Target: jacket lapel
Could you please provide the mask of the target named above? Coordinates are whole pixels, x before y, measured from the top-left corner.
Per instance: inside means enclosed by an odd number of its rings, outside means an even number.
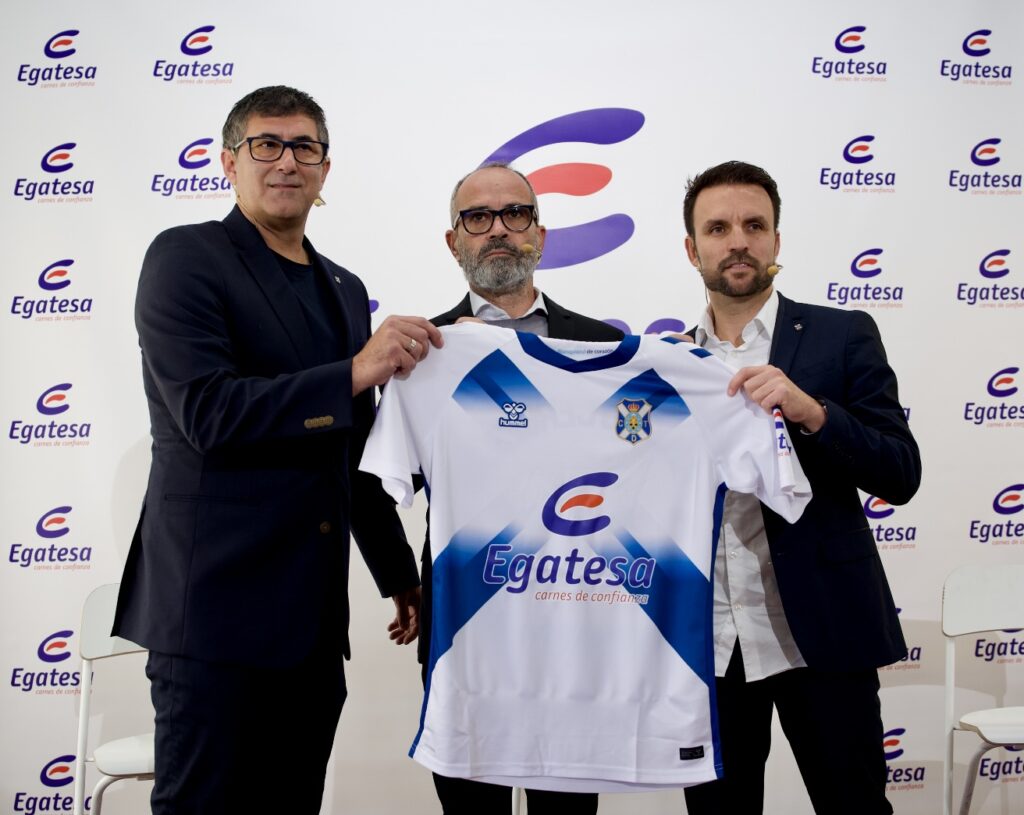
[[[779,307],[772,340],[772,345],[769,356],[769,363],[775,366],[788,374],[792,367],[794,357],[806,328],[806,319],[801,312],[800,305],[779,294]]]
[[[571,340],[576,338],[574,323],[567,312],[545,294],[543,297],[548,317],[548,334],[550,338]]]
[[[469,296],[467,293],[462,300],[451,310],[432,318],[431,322],[438,326],[453,325],[460,317],[467,316],[472,316],[472,310]]]
[[[307,239],[306,246],[315,268],[315,272],[326,277],[328,286],[332,293],[340,311],[343,324],[337,329],[343,336],[344,342],[343,357],[353,356],[359,345],[354,334],[355,326],[361,324],[362,320],[352,312],[353,304],[348,294],[342,277],[328,268],[327,264]]]
[[[255,226],[250,223],[236,206],[223,222],[230,238],[236,247],[241,259],[262,292],[270,307],[276,314],[282,330],[288,337],[293,350],[302,368],[311,367],[315,361],[310,357],[313,347],[313,341],[298,299],[280,268],[272,252],[266,245]]]

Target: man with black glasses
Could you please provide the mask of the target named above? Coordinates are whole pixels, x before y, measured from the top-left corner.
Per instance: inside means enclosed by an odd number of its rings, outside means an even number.
[[[156,776],[152,799],[153,813],[318,812],[337,721],[346,695],[343,659],[349,657],[347,584],[350,529],[383,596],[392,596],[397,608],[391,638],[402,644],[416,638],[419,595],[414,561],[394,507],[376,479],[355,470],[374,412],[372,390],[396,373],[408,373],[441,338],[424,318],[390,316],[371,337],[367,292],[358,278],[316,252],[303,230],[330,168],[325,113],[309,95],[291,88],[267,86],[237,102],[224,124],[222,164],[237,194],[237,205],[223,221],[173,228],[158,235],[145,255],[135,310],[153,438],[152,464],[143,510],[126,563],[113,632],[150,649],[147,667],[156,714]],[[252,754],[274,752],[272,777],[254,778]]]
[[[432,319],[434,325],[443,326],[469,319],[553,338],[592,341],[614,341],[622,338],[622,332],[603,322],[566,310],[534,287],[534,273],[542,253],[546,232],[540,221],[536,195],[525,176],[505,164],[489,164],[468,174],[456,184],[450,201],[450,228],[444,239],[467,279],[469,292],[453,309]],[[507,787],[434,774],[435,784],[445,815],[488,815],[511,811],[511,790]],[[528,806],[531,815],[581,815],[597,812],[598,794],[527,790]],[[430,641],[432,564],[428,529],[422,560],[423,601],[420,622],[419,658],[424,665],[425,680],[431,666]]]

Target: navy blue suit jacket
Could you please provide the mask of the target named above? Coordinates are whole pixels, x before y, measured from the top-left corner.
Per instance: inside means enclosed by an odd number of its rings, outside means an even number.
[[[127,558],[113,631],[154,651],[210,661],[286,666],[304,658],[321,635],[349,654],[347,585],[350,528],[383,596],[392,595],[417,585],[415,562],[392,502],[375,478],[356,469],[374,412],[372,391],[351,396],[351,360],[371,334],[367,292],[357,277],[307,247],[317,275],[325,275],[343,317],[344,353],[315,346],[296,294],[256,228],[235,208],[224,221],[177,227],[159,234],[147,252],[140,277],[135,312],[153,440],[151,469],[142,514]]]
[[[896,376],[889,366],[877,327],[868,314],[798,303],[781,296],[769,360],[805,392],[824,401],[829,416],[820,432],[806,436],[795,426],[788,427],[794,447],[814,493],[800,520],[791,525],[762,504],[768,542],[785,612],[797,645],[809,666],[826,670],[854,670],[877,667],[897,661],[906,654],[906,646],[872,532],[856,490],[902,505],[914,496],[922,478],[920,454],[899,401]]]

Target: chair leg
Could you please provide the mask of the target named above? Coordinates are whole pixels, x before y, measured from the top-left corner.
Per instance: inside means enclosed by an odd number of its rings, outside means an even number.
[[[93,790],[91,802],[91,815],[101,815],[102,807],[102,799],[105,789],[119,779],[120,777],[103,775],[96,785]]]
[[[520,787],[513,787],[511,793],[512,815],[520,815],[521,811],[521,806],[523,791]]]
[[[961,800],[960,815],[968,815],[972,801],[975,784],[982,756],[996,745],[983,741],[981,743],[969,762],[963,795]]]

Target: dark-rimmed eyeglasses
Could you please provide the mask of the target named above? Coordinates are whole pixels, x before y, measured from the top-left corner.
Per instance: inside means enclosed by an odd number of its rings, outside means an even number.
[[[535,209],[534,205],[513,204],[498,210],[484,208],[463,210],[459,212],[459,216],[455,226],[461,221],[467,233],[474,235],[486,234],[492,227],[495,217],[499,217],[501,221],[507,229],[513,232],[522,232],[529,228],[535,219]]]
[[[306,139],[294,140],[283,140],[265,136],[253,136],[242,139],[232,149],[236,152],[241,145],[247,143],[252,160],[263,162],[272,162],[280,159],[286,148],[290,148],[297,163],[311,166],[320,165],[326,160],[329,143]]]

